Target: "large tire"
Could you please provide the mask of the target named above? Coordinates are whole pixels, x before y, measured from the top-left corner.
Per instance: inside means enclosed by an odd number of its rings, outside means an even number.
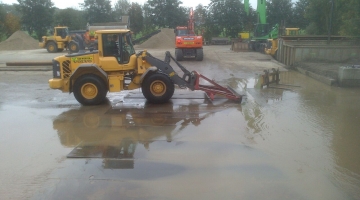
[[[146,77],[144,81],[142,83],[142,92],[145,97],[150,103],[154,103],[156,104],[168,102],[171,97],[173,96],[174,92],[175,89],[174,84],[168,76],[164,74],[158,73],[153,73]]]
[[[198,61],[202,61],[203,59],[203,49],[197,49],[196,52],[196,60]]]
[[[180,49],[176,49],[175,52],[175,56],[177,61],[182,61],[183,59],[183,51]]]
[[[55,42],[51,41],[47,43],[46,48],[49,53],[54,53],[58,51],[57,44]]]
[[[261,44],[259,42],[255,42],[254,47],[255,45],[255,50],[256,52],[260,52],[261,46]]]
[[[260,50],[259,50],[261,53],[265,53],[266,43],[260,43]]]
[[[254,46],[256,46],[256,42],[252,41],[250,41],[249,44],[249,49],[253,51],[256,51],[256,47]]]
[[[68,50],[69,48],[70,53],[75,53],[79,52],[79,44],[78,43],[74,41],[70,41],[68,45]]]
[[[75,81],[73,88],[73,92],[75,97],[78,102],[84,105],[97,105],[103,103],[106,99],[107,89],[106,85],[103,80],[99,77],[95,75],[91,74],[85,74],[81,76]]]

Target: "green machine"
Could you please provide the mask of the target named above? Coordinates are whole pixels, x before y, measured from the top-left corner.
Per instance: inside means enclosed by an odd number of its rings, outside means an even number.
[[[278,32],[279,26],[277,23],[274,27],[270,27],[266,20],[266,0],[258,0],[257,3],[257,11],[256,9],[258,21],[253,31],[250,36],[249,49],[251,49],[255,51],[264,52],[268,39],[273,39],[278,37]],[[244,0],[245,10],[247,14],[248,16],[249,14],[249,0]]]

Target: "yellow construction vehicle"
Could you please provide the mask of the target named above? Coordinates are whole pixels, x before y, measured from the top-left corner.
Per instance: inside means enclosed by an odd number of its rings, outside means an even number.
[[[42,40],[39,44],[39,48],[46,48],[49,53],[62,52],[65,48],[69,48],[73,52],[77,52],[79,49],[78,45],[73,39],[69,33],[68,27],[62,26],[57,26],[59,27],[54,27],[53,34],[52,36],[44,36],[43,35]]]
[[[49,86],[53,89],[59,89],[65,92],[73,92],[77,101],[84,105],[96,105],[105,101],[107,92],[119,92],[123,90],[129,90],[141,88],[143,94],[148,101],[152,103],[161,103],[166,102],[172,97],[175,88],[174,83],[181,88],[188,88],[192,90],[204,90],[210,99],[214,99],[214,95],[219,94],[225,96],[230,99],[241,101],[241,96],[236,94],[233,90],[221,86],[195,71],[190,72],[184,67],[168,52],[166,52],[165,62],[154,57],[145,50],[135,54],[131,39],[131,34],[130,30],[124,29],[114,30],[102,30],[96,31],[98,39],[98,46],[97,50],[84,53],[69,54],[53,59],[53,78],[49,80]],[[170,64],[171,58],[185,74],[181,77],[176,73]],[[212,85],[200,85],[200,78],[201,78]]]
[[[46,48],[49,53],[61,52],[65,49],[67,49],[72,53],[76,53],[80,50],[88,49],[92,48],[96,49],[96,38],[95,31],[98,30],[121,29],[125,29],[128,27],[129,21],[128,16],[122,16],[122,22],[95,23],[93,26],[88,24],[86,30],[70,30],[65,26],[60,26],[54,27],[54,30],[52,32],[52,36],[43,36],[42,40],[39,44],[39,48]]]
[[[274,37],[276,38],[268,39],[267,42],[265,49],[265,53],[272,56],[276,58],[276,56],[278,48],[279,39],[278,37]],[[282,36],[294,36],[299,35],[299,32],[300,28],[285,28],[284,30],[285,34]]]

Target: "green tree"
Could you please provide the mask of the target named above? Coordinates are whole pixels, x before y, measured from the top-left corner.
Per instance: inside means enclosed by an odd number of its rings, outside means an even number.
[[[151,33],[153,31],[157,28],[155,24],[152,23],[152,13],[151,8],[148,3],[145,3],[142,8],[143,12],[144,19],[143,20],[143,28],[142,33],[145,34]],[[130,23],[132,23],[131,20]]]
[[[224,27],[226,35],[232,38],[237,38],[239,32],[244,30],[245,23],[243,19],[245,19],[246,14],[244,4],[239,0],[228,0],[226,1],[225,2],[225,9],[226,7],[225,14]]]
[[[178,0],[148,0],[147,3],[148,9],[149,7],[148,13],[149,11],[148,16],[153,24],[156,26],[163,27],[175,28],[177,26],[182,25],[186,25],[187,23],[187,17],[186,13],[188,9],[181,7],[182,2]]]
[[[47,29],[52,26],[52,22],[54,10],[53,4],[51,0],[18,0],[18,4],[16,8],[17,8],[18,12],[22,13],[21,20],[23,27],[28,31],[30,35],[34,33],[36,34],[38,40],[39,39],[40,40],[43,35],[46,35]]]
[[[84,0],[84,3],[80,4],[82,8],[85,12],[85,19],[86,19],[88,23],[92,24],[93,23],[98,23],[109,22],[113,21],[112,13],[111,2],[110,0]]]
[[[291,0],[268,0],[267,3],[267,22],[271,27],[277,24],[281,24],[282,21],[284,21],[286,26],[288,27],[292,27],[294,23],[293,20],[294,19],[292,5],[293,7]]]
[[[136,3],[132,3],[130,8],[128,12],[130,20],[130,28],[135,34],[140,32],[143,28],[143,22],[144,18],[142,14],[142,9],[140,4]]]
[[[113,11],[113,16],[116,22],[117,21],[121,21],[121,17],[125,15],[128,15],[129,9],[130,9],[132,5],[131,5],[129,0],[118,0],[115,5]]]
[[[195,28],[195,32],[198,34],[204,34],[205,28],[205,24],[207,15],[207,11],[205,7],[201,4],[200,4],[198,5],[197,5],[194,11]]]
[[[11,36],[13,33],[19,30],[20,30],[21,26],[20,19],[19,17],[11,13],[7,13],[5,19],[5,24],[4,22],[5,28],[5,33],[7,37]]]
[[[54,15],[54,26],[65,26],[69,27],[70,30],[76,30],[85,29],[87,24],[86,19],[85,21],[85,16],[83,11],[81,11],[72,8],[68,8],[64,9],[57,9]]]
[[[18,4],[13,4],[11,5],[7,4],[3,4],[4,11],[5,9],[7,13],[10,13],[20,18],[22,17],[20,16],[22,16],[20,12],[17,11],[16,6]]]
[[[341,23],[340,11],[341,5],[339,4],[339,0],[334,0],[333,12],[331,12],[332,2],[332,0],[309,0],[309,5],[305,17],[311,22],[309,26],[308,26],[306,30],[308,34],[327,35],[330,27],[330,19],[332,19],[331,22],[331,34],[337,34],[339,31],[340,26],[342,22]]]
[[[298,0],[295,4],[294,8],[293,9],[293,27],[297,27],[303,29],[304,29],[309,25],[309,21],[305,18],[306,11],[309,5],[309,1],[307,0]]]
[[[4,9],[2,4],[0,4],[0,41],[2,41],[5,36],[6,32],[5,26],[5,22],[4,24],[6,17],[6,11]]]
[[[358,0],[340,0],[341,10],[341,17],[340,15],[341,21],[340,29],[339,33],[342,35],[356,36],[360,37],[360,1]]]
[[[258,19],[256,18],[258,18],[256,10],[251,6],[249,6],[249,14],[247,15],[243,18],[244,24],[244,31],[248,31],[250,32],[254,29]]]
[[[233,38],[238,37],[239,32],[245,29],[245,23],[244,19],[246,19],[246,15],[244,5],[240,0],[212,0],[209,5],[209,17],[208,24],[209,26],[208,31],[212,31],[213,37],[221,33],[226,34],[224,35]]]

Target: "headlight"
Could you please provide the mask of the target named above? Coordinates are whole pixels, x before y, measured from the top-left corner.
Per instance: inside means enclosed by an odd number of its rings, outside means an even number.
[[[53,78],[61,78],[60,69],[60,63],[57,61],[53,59],[52,61],[53,67]]]

